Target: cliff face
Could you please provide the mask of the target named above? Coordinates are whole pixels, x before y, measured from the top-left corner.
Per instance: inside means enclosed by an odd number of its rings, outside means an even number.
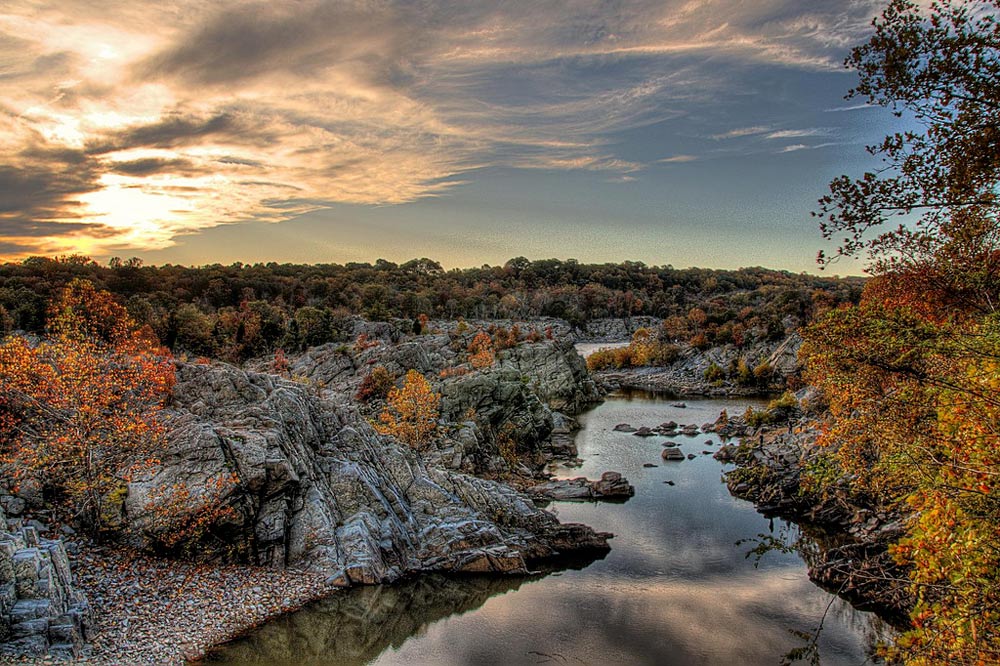
[[[315,387],[225,365],[179,365],[168,444],[157,473],[130,484],[125,509],[130,524],[155,531],[150,510],[154,489],[182,485],[192,488],[191,512],[217,505],[231,505],[238,512],[213,527],[229,541],[241,545],[247,557],[256,563],[323,570],[344,584],[393,581],[412,571],[526,572],[527,562],[574,550],[607,549],[606,537],[580,525],[563,525],[508,486],[439,467],[410,450],[378,435],[352,407],[319,395]],[[222,488],[218,497],[202,490],[210,479],[235,474],[236,483]]]
[[[91,622],[90,607],[84,594],[74,587],[70,564],[62,540],[41,539],[35,527],[27,526],[8,531],[6,518],[0,509],[0,627],[0,655],[39,657],[45,655],[62,659],[80,658]]]

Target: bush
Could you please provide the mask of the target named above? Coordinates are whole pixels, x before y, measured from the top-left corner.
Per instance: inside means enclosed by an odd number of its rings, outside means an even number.
[[[725,379],[725,371],[719,366],[713,362],[704,372],[703,376],[706,381],[711,382],[721,381]]]
[[[368,402],[374,399],[383,399],[387,397],[395,382],[395,378],[387,369],[382,366],[375,366],[368,375],[364,377],[355,395],[356,399],[362,402]]]
[[[437,429],[437,420],[440,415],[440,394],[434,392],[425,377],[415,370],[408,370],[404,385],[400,388],[392,388],[388,395],[388,403],[374,426],[379,433],[393,436],[416,449],[423,448],[429,438]]]

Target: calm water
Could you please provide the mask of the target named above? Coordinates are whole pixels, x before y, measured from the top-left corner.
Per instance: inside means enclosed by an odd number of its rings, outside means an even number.
[[[612,349],[626,347],[630,344],[627,340],[623,342],[612,342],[590,343],[577,343],[575,346],[579,354],[585,359],[595,352],[604,349]]]
[[[794,526],[760,517],[750,504],[731,497],[720,480],[722,465],[701,451],[714,451],[720,442],[714,435],[678,436],[684,452],[699,454],[695,459],[667,463],[659,456],[665,437],[641,438],[611,430],[617,422],[653,426],[668,420],[700,424],[714,420],[722,409],[741,414],[747,401],[687,400],[685,410],[671,405],[674,400],[618,395],[579,418],[584,427],[577,440],[583,468],[555,470],[561,476],[596,476],[608,469],[623,472],[636,487],[636,495],[625,503],[555,503],[549,508],[565,521],[577,521],[617,534],[607,557],[547,575],[513,579],[424,577],[404,585],[362,588],[343,593],[268,625],[221,650],[213,660],[230,663],[401,664],[545,664],[777,665],[787,651],[805,642],[791,631],[814,631],[832,600],[818,645],[824,666],[862,664],[881,623],[809,583],[803,562],[794,554],[768,553],[757,566],[745,556],[752,544],[735,545],[738,540],[784,531],[794,534]]]

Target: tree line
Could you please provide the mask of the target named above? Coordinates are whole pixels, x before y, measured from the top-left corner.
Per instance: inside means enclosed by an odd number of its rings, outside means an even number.
[[[237,264],[196,267],[143,265],[139,259],[113,259],[105,266],[81,255],[55,258],[32,257],[21,262],[0,264],[0,332],[44,330],[46,305],[73,279],[83,279],[113,294],[139,325],[148,325],[166,346],[196,355],[239,361],[278,349],[295,350],[331,341],[346,340],[356,314],[372,320],[419,319],[525,319],[557,316],[579,326],[597,318],[651,316],[665,320],[668,338],[690,341],[700,347],[731,342],[741,344],[748,331],[776,337],[839,304],[856,302],[864,283],[861,278],[833,278],[757,268],[721,270],[648,266],[640,262],[585,264],[573,260],[513,258],[501,266],[443,270],[438,262],[424,258],[398,264],[380,259],[373,264]]]

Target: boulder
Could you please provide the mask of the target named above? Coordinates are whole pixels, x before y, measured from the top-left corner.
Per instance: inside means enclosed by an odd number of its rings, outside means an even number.
[[[664,460],[671,461],[680,461],[685,459],[685,455],[676,447],[668,447],[663,449],[661,455]]]
[[[634,495],[634,487],[629,484],[627,479],[617,472],[605,471],[599,480],[590,480],[584,477],[568,479],[551,480],[528,489],[528,493],[540,499],[565,501],[584,500],[617,499],[626,499]]]

